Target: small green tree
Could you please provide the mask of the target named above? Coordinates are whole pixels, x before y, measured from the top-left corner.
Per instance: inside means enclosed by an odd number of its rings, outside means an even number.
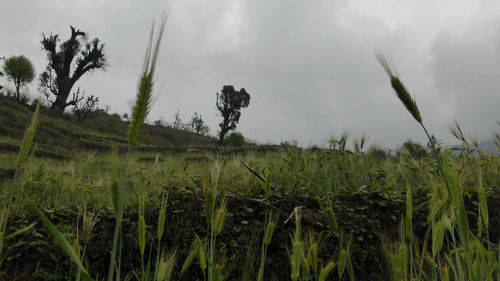
[[[236,91],[233,86],[227,85],[222,88],[221,94],[217,93],[217,97],[216,104],[218,110],[223,118],[223,122],[219,123],[220,129],[218,133],[219,139],[218,145],[223,145],[225,135],[231,130],[235,130],[241,114],[240,109],[248,107],[250,100],[250,96],[243,87],[240,91]]]
[[[407,140],[401,147],[400,149],[407,150],[413,157],[417,159],[421,159],[427,157],[428,155],[428,153],[423,145],[420,144],[412,141],[413,140]]]
[[[29,59],[22,55],[18,56],[12,56],[5,60],[4,64],[3,69],[9,80],[13,81],[15,85],[16,89],[16,100],[21,102],[20,88],[27,83],[31,82],[35,77],[35,71],[33,65]]]
[[[197,114],[197,112],[195,112],[189,124],[190,127],[193,132],[199,135],[205,135],[209,132],[209,128],[206,124],[202,118],[202,116]]]
[[[80,99],[74,104],[73,109],[73,113],[79,122],[80,121],[86,118],[92,113],[97,110],[99,101],[99,98],[93,95],[89,96],[86,96],[86,99],[82,94],[81,99]]]
[[[179,110],[177,110],[177,111],[174,115],[174,122],[172,123],[172,127],[175,129],[182,130],[184,128],[184,124],[180,116]]]
[[[233,132],[228,136],[227,141],[227,145],[230,146],[239,147],[243,147],[246,143],[244,136],[239,132]]]

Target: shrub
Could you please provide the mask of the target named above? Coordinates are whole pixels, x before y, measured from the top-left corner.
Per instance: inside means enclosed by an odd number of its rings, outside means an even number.
[[[245,146],[246,143],[245,140],[244,136],[239,132],[233,132],[228,136],[227,140],[227,144],[228,146],[241,147]]]

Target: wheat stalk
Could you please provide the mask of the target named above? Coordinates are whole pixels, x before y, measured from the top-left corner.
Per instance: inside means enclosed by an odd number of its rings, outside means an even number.
[[[30,124],[26,130],[21,144],[16,163],[16,168],[19,168],[18,169],[23,167],[25,163],[35,135],[39,123],[39,119],[40,103],[38,102]]]
[[[139,80],[139,84],[135,104],[132,110],[131,120],[129,124],[128,133],[128,139],[129,145],[135,145],[142,129],[142,127],[151,108],[152,102],[152,95],[154,80],[153,82],[157,59],[160,45],[166,22],[167,17],[164,17],[159,24],[159,28],[156,39],[156,44],[153,45],[154,21],[151,30],[149,40],[144,61],[142,74]]]
[[[333,269],[335,266],[334,262],[330,261],[325,267],[321,269],[318,281],[325,281],[326,279],[326,278]]]
[[[414,99],[410,95],[404,84],[402,83],[400,79],[395,73],[394,69],[388,62],[385,58],[383,54],[379,52],[380,53],[376,53],[376,56],[382,66],[389,77],[391,82],[391,85],[395,91],[397,96],[406,108],[415,119],[418,123],[422,123],[422,119],[418,108]]]
[[[176,251],[174,251],[168,254],[164,254],[158,264],[157,269],[158,267],[158,272],[157,276],[156,281],[170,281],[176,261],[177,257],[177,255]]]
[[[7,204],[3,208],[1,212],[0,225],[0,254],[2,253],[3,247],[3,243],[9,217],[10,207],[14,198],[15,186],[17,179],[18,174],[23,167],[26,161],[28,154],[33,142],[39,122],[40,103],[38,102],[34,113],[31,120],[30,125],[26,128],[17,158],[16,163],[16,167],[14,176],[9,193]]]
[[[153,36],[155,23],[153,22],[151,29],[143,65],[142,73],[140,78],[136,97],[136,101],[133,107],[127,134],[128,138],[129,148],[127,159],[127,166],[130,159],[131,147],[136,144],[138,138],[141,132],[142,127],[151,108],[152,102],[153,80],[162,37],[167,19],[165,15],[160,22],[156,38],[156,42],[153,46]],[[113,200],[114,206],[118,211],[114,232],[113,243],[108,271],[108,276],[107,281],[112,281],[114,274],[114,265],[118,244],[119,234],[121,226],[121,220],[124,197],[123,190],[116,188],[113,191]],[[119,262],[117,271],[119,276],[120,268],[120,262]],[[142,228],[145,224],[138,218]],[[143,252],[141,242],[141,252]],[[128,165],[126,171],[128,174]]]

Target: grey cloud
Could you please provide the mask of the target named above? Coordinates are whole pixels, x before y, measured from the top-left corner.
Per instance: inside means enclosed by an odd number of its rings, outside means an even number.
[[[454,108],[455,117],[466,132],[481,139],[491,138],[491,131],[495,126],[495,121],[500,120],[498,106],[500,102],[500,42],[498,34],[500,29],[497,21],[495,25],[486,25],[480,24],[460,33],[444,32],[437,37],[432,48],[433,60],[430,66],[435,83],[440,93],[450,99]]]
[[[163,117],[170,121],[178,108],[183,119],[189,119],[195,111],[203,115],[215,135],[219,120],[215,108],[215,94],[226,84],[247,89],[251,96],[250,108],[244,109],[238,128],[244,135],[261,142],[297,139],[303,144],[325,144],[328,137],[349,128],[354,135],[367,134],[372,142],[391,148],[409,138],[424,142],[420,129],[396,99],[385,75],[374,57],[374,51],[381,50],[392,58],[421,109],[424,120],[440,138],[450,142],[447,126],[456,118],[479,137],[486,137],[493,122],[499,119],[495,107],[499,102],[498,65],[499,33],[493,13],[482,24],[454,34],[459,29],[433,25],[447,23],[442,20],[430,21],[441,12],[428,13],[425,5],[413,5],[411,11],[414,15],[406,23],[403,16],[394,21],[359,8],[348,0],[290,1],[286,0],[266,1],[188,1],[184,0],[162,1],[40,1],[12,1],[2,6],[0,21],[0,55],[25,54],[32,59],[39,73],[46,65],[45,55],[40,50],[41,33],[56,33],[67,39],[70,24],[89,32],[91,38],[98,37],[106,44],[110,63],[107,71],[95,73],[77,84],[91,94],[99,95],[102,106],[109,103],[114,111],[121,113],[128,111],[128,103],[134,96],[152,19],[160,17],[162,11],[170,12],[160,57],[157,80],[158,97],[151,113],[151,121]],[[385,3],[394,16],[402,11]],[[27,19],[19,21],[19,11],[23,11]],[[440,34],[431,42],[434,33]],[[418,22],[419,17],[427,22]]]

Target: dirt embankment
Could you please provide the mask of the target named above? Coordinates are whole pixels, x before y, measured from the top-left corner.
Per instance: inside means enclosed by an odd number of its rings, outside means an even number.
[[[238,280],[238,270],[244,259],[245,248],[250,239],[252,228],[263,229],[266,213],[271,210],[280,214],[279,222],[269,249],[266,261],[266,280],[290,280],[290,266],[288,254],[291,237],[295,229],[295,223],[292,214],[295,207],[299,207],[302,213],[302,228],[305,233],[316,233],[321,235],[322,247],[320,255],[325,262],[337,258],[339,234],[330,231],[317,199],[303,195],[283,192],[277,192],[266,200],[257,195],[252,198],[229,195],[227,219],[223,231],[217,238],[217,248],[220,256],[224,256],[234,269],[228,280]],[[405,212],[404,198],[396,196],[390,197],[378,192],[338,196],[334,197],[333,207],[340,227],[347,237],[352,233],[351,255],[356,275],[356,280],[386,280],[388,273],[381,242],[398,239],[400,221]],[[58,280],[66,278],[69,273],[75,271],[68,258],[53,241],[41,223],[33,215],[13,217],[9,224],[9,233],[37,221],[37,225],[30,231],[11,241],[6,241],[0,271],[0,279],[5,280],[7,276],[23,280],[46,280],[49,275]],[[177,191],[170,193],[168,202],[165,234],[161,242],[162,246],[168,249],[177,249],[179,257],[174,275],[175,280],[189,249],[195,233],[201,237],[206,237],[206,222],[203,216],[203,200],[200,194]],[[87,244],[86,253],[86,263],[92,276],[106,276],[115,220],[111,209],[93,210],[98,219]],[[122,273],[127,274],[140,269],[140,254],[137,238],[137,208],[129,208],[124,215],[123,230]],[[82,230],[82,222],[77,207],[46,213],[63,233],[73,233],[78,222],[78,230]],[[427,215],[428,200],[425,194],[416,194],[414,200],[414,230],[421,242],[428,228]],[[156,257],[156,245],[157,219],[159,208],[156,204],[150,204],[145,211],[145,217],[148,228],[146,254],[146,261],[152,249],[151,258]],[[489,198],[490,228],[490,241],[498,244],[500,233],[500,193]],[[476,234],[477,198],[473,194],[465,199],[472,230]],[[203,280],[203,276],[196,261],[183,276],[181,280]],[[330,278],[336,278],[336,274],[331,274]]]

